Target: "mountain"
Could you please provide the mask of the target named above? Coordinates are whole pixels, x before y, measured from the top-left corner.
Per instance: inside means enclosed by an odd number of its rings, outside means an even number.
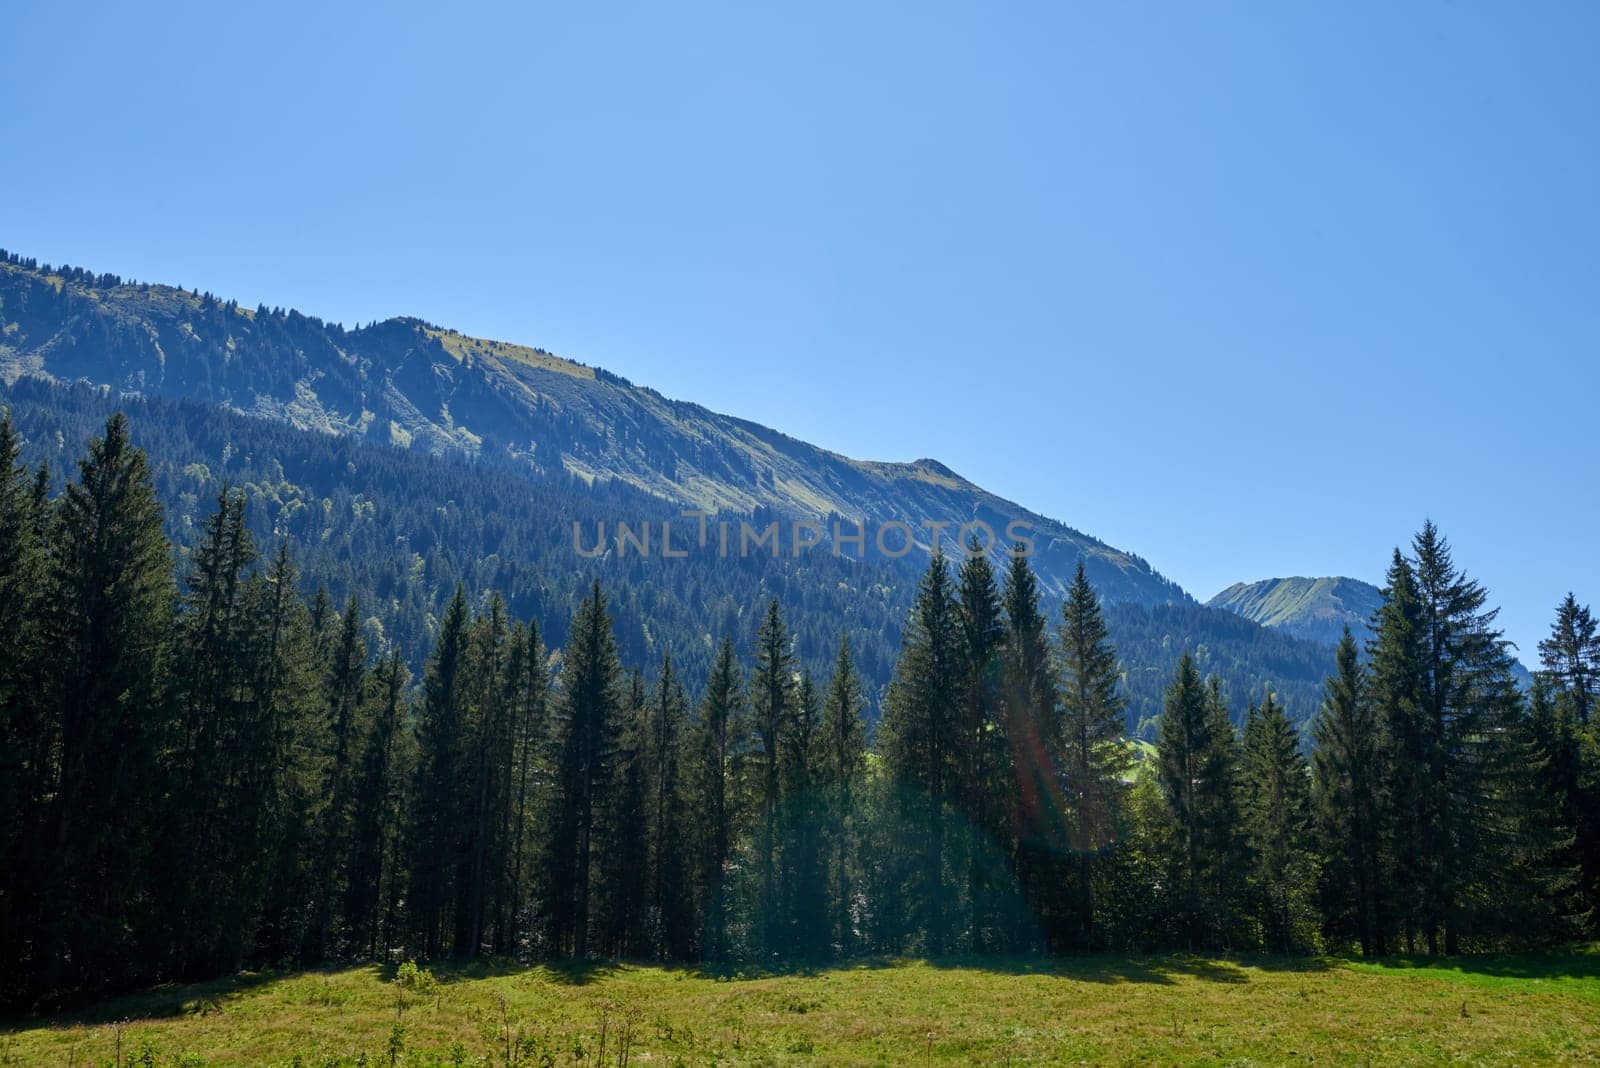
[[[352,331],[294,311],[253,309],[176,287],[128,283],[115,276],[47,265],[0,254],[0,379],[10,383],[23,375],[106,386],[122,394],[189,398],[327,433],[355,436],[421,451],[511,457],[539,472],[622,481],[672,503],[713,512],[745,514],[764,508],[790,517],[908,524],[924,551],[931,545],[929,522],[944,523],[947,551],[961,523],[983,521],[1003,544],[1010,523],[1025,523],[1043,591],[1061,596],[1081,556],[1096,588],[1109,600],[1154,605],[1188,600],[1187,594],[1138,557],[981,489],[936,461],[878,462],[851,459],[748,421],[668,398],[618,376],[535,348],[473,338],[412,318],[395,318]],[[896,551],[904,534],[889,531],[884,544]]]
[[[982,519],[1001,535],[1014,519],[1030,524],[1045,611],[1057,619],[1060,597],[1080,556],[1108,608],[1108,622],[1122,660],[1131,731],[1150,737],[1177,655],[1185,648],[1223,681],[1236,716],[1270,684],[1298,723],[1309,721],[1332,663],[1332,649],[1198,603],[1137,556],[987,492],[933,460],[884,464],[850,459],[753,423],[665,397],[606,372],[535,349],[471,338],[415,319],[394,319],[352,331],[293,311],[242,308],[206,294],[43,265],[0,252],[0,397],[22,429],[29,463],[49,462],[58,484],[111,410],[125,410],[152,463],[175,543],[188,546],[223,485],[245,493],[255,534],[264,547],[292,538],[307,587],[361,598],[376,645],[391,640],[418,666],[457,581],[477,595],[500,592],[516,617],[536,619],[553,646],[561,642],[574,601],[592,577],[611,590],[624,660],[644,667],[668,651],[695,686],[723,634],[747,643],[760,605],[776,595],[791,620],[801,663],[825,673],[841,633],[850,636],[874,696],[886,686],[925,553],[835,556],[822,549],[718,558],[714,545],[670,562],[623,551],[615,539],[598,559],[577,551],[573,525],[674,522],[675,547],[695,528],[684,506],[745,518],[758,529],[778,516],[908,523],[929,537],[921,522]]]
[[[1228,610],[1255,622],[1301,638],[1330,644],[1337,643],[1347,625],[1358,642],[1364,643],[1370,635],[1369,621],[1382,602],[1381,589],[1369,583],[1346,577],[1287,577],[1231,585],[1206,602],[1208,607]]]

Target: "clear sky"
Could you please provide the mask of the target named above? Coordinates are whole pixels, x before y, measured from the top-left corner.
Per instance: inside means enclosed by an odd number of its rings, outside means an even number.
[[[1379,581],[1390,550],[1432,515],[1505,612],[1501,618],[1529,661],[1563,592],[1600,603],[1600,427],[1600,4],[1585,2],[794,4],[126,4],[11,1],[0,22],[0,245],[35,256],[354,322],[411,313],[476,334],[539,345],[861,458],[937,457],[976,482],[1143,556],[1202,599],[1241,578],[1338,573]]]

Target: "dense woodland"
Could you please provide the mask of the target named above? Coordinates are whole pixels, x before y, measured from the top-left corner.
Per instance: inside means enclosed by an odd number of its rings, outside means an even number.
[[[0,968],[6,1000],[21,1004],[256,967],[404,957],[625,957],[771,966],[856,955],[1073,953],[1132,948],[1443,953],[1592,936],[1600,897],[1600,742],[1594,717],[1600,649],[1594,618],[1570,596],[1559,608],[1532,691],[1519,690],[1484,590],[1465,576],[1431,523],[1393,557],[1368,648],[1343,641],[1305,747],[1270,688],[1251,694],[1241,730],[1221,681],[1175,649],[1150,756],[1127,743],[1125,677],[1099,599],[1081,572],[1059,612],[1045,613],[1026,558],[933,557],[915,586],[877,728],[869,732],[862,675],[848,640],[821,672],[802,659],[778,597],[743,607],[758,624],[718,642],[701,684],[688,685],[671,652],[639,662],[619,647],[608,588],[586,580],[558,641],[496,594],[455,586],[415,679],[398,644],[371,628],[360,590],[302,595],[296,537],[256,535],[245,493],[220,491],[181,557],[169,539],[148,459],[113,415],[63,487],[25,463],[9,417],[0,429],[0,828]]]

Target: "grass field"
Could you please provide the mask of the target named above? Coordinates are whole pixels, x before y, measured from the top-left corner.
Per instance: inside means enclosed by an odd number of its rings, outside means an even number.
[[[119,1043],[123,1065],[481,1065],[922,1064],[1202,1063],[1207,1064],[1600,1063],[1600,953],[1477,957],[1448,962],[1106,957],[1057,962],[974,963],[874,962],[804,973],[751,977],[628,964],[548,968],[477,966],[402,987],[391,968],[255,975],[128,996],[61,1019],[10,1021],[0,1033],[0,1065],[98,1065],[115,1063]]]

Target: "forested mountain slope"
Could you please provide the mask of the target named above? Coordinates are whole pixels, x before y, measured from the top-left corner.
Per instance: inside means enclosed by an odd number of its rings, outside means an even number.
[[[361,598],[370,636],[398,644],[416,671],[436,637],[437,623],[457,581],[476,596],[499,590],[514,617],[536,619],[552,648],[563,644],[570,617],[591,576],[601,578],[611,598],[624,663],[648,666],[669,650],[692,690],[698,690],[724,633],[747,649],[767,597],[778,595],[796,638],[799,661],[823,679],[841,633],[850,635],[874,713],[896,656],[923,558],[858,560],[817,550],[797,559],[760,554],[722,559],[708,552],[677,559],[616,554],[593,560],[574,551],[571,526],[579,521],[589,549],[595,521],[680,521],[677,507],[625,483],[534,472],[517,460],[489,455],[429,455],[355,437],[324,434],[195,402],[156,397],[120,397],[102,389],[22,377],[0,393],[24,440],[24,459],[49,463],[59,486],[86,442],[115,410],[128,413],[135,442],[148,451],[171,534],[180,547],[191,545],[225,484],[245,494],[252,533],[264,547],[291,538],[307,587],[326,586],[338,605],[353,593]],[[1162,605],[1112,604],[1107,619],[1123,665],[1131,730],[1149,738],[1177,657],[1187,647],[1203,669],[1223,678],[1236,716],[1270,684],[1277,689],[1292,719],[1304,723],[1313,712],[1332,659],[1329,648],[1266,629],[1228,612],[1185,602]],[[1059,599],[1046,598],[1047,616],[1059,619]]]
[[[907,523],[928,543],[925,523],[982,520],[1002,536],[1013,519],[1030,524],[1035,545],[1032,561],[1045,593],[1060,596],[1081,556],[1094,585],[1107,600],[1155,604],[1187,601],[1187,595],[1140,558],[985,491],[932,459],[890,464],[850,459],[760,425],[668,398],[615,375],[533,348],[467,337],[413,318],[397,318],[353,330],[290,310],[240,307],[233,302],[171,286],[124,283],[122,279],[0,254],[0,379],[10,382],[25,374],[67,382],[84,381],[146,396],[181,397],[318,430],[434,453],[453,452],[517,460],[536,473],[625,482],[666,500],[711,511],[745,513],[766,507],[784,515]]]

